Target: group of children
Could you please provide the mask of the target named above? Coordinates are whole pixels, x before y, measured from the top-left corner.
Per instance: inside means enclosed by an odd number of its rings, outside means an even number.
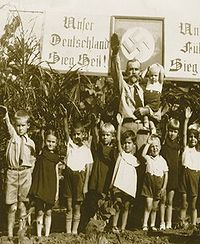
[[[45,237],[49,235],[51,226],[51,217],[52,209],[58,197],[59,182],[58,169],[59,164],[65,164],[63,194],[66,200],[66,232],[77,235],[81,216],[81,207],[86,195],[95,197],[95,201],[91,200],[95,208],[90,215],[94,215],[97,208],[99,199],[104,198],[111,193],[116,212],[111,221],[113,232],[122,232],[126,229],[130,206],[136,196],[137,188],[137,173],[136,169],[141,163],[137,158],[136,134],[131,130],[122,130],[123,124],[123,117],[118,113],[116,120],[118,125],[117,129],[110,123],[105,123],[97,119],[86,138],[85,126],[79,121],[72,124],[71,130],[69,130],[67,108],[64,113],[64,127],[66,138],[66,155],[62,163],[56,149],[58,138],[55,129],[49,129],[44,132],[43,139],[43,147],[39,155],[35,156],[35,143],[28,137],[29,121],[29,116],[27,112],[22,110],[16,112],[13,125],[11,124],[6,107],[0,106],[5,113],[4,119],[11,137],[6,152],[7,163],[6,184],[6,203],[8,207],[8,237],[12,239],[16,213],[19,209],[19,228],[22,228],[27,215],[26,203],[31,201],[34,205],[36,214],[37,237],[41,237],[44,224]],[[172,229],[173,200],[175,192],[179,190],[182,198],[180,216],[181,222],[185,224],[187,209],[191,209],[191,226],[196,229],[197,215],[197,209],[196,204],[198,195],[200,174],[200,128],[194,125],[187,126],[192,113],[189,107],[185,109],[185,118],[183,136],[183,143],[180,142],[180,121],[174,118],[170,118],[167,125],[167,133],[162,142],[157,134],[150,134],[148,139],[143,148],[142,153],[146,168],[140,195],[144,196],[145,202],[142,229],[146,231],[150,228],[156,231],[156,214],[159,205],[160,211],[160,229]],[[179,165],[180,157],[182,164],[181,172]],[[90,208],[86,203],[85,208]],[[121,215],[121,221],[118,220]]]

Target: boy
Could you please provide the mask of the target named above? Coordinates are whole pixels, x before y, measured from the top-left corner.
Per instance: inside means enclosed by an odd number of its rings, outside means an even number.
[[[31,185],[32,177],[31,176],[35,160],[34,153],[35,155],[35,145],[33,141],[28,137],[27,132],[29,128],[29,116],[27,112],[23,110],[20,110],[15,113],[14,118],[15,121],[14,126],[11,124],[7,110],[7,107],[1,106],[5,111],[5,115],[4,119],[6,123],[10,137],[11,137],[8,144],[6,154],[7,167],[6,182],[6,203],[8,206],[8,237],[12,239],[13,235],[13,231],[15,220],[15,214],[18,208],[19,210],[19,215],[20,219],[19,230],[23,229],[23,223],[22,219],[26,214],[26,209],[25,202],[28,201],[27,197]]]
[[[85,195],[88,191],[88,183],[92,165],[93,161],[92,155],[90,149],[84,141],[85,133],[85,129],[82,123],[80,122],[73,123],[72,131],[72,135],[71,139],[69,135],[68,124],[68,119],[67,110],[65,110],[65,117],[64,121],[66,137],[67,149],[67,154],[65,158],[66,167],[64,174],[64,195],[67,199],[66,225],[66,230],[67,234],[72,234],[76,235],[78,233],[78,229],[81,215],[81,205],[83,201]]]

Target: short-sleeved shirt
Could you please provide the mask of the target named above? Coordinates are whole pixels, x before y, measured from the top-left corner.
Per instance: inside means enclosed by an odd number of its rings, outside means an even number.
[[[182,155],[182,164],[183,166],[192,170],[200,170],[200,152],[197,151],[195,147],[189,148],[191,147],[186,146],[186,147]]]
[[[11,137],[8,144],[7,148],[6,153],[7,164],[8,168],[19,168],[19,163],[21,167],[22,166],[33,167],[35,162],[35,145],[34,141],[29,138],[27,134],[23,136],[25,140],[23,152],[23,160],[21,163],[19,162],[20,160],[21,142],[22,138],[17,134],[13,126],[11,125],[9,129],[9,132]]]
[[[146,172],[150,173],[151,175],[160,176],[158,177],[163,177],[165,172],[169,171],[168,170],[167,162],[166,161],[161,155],[157,155],[156,157],[153,157],[149,155],[147,155],[146,158]]]
[[[93,159],[92,154],[90,149],[87,145],[83,144],[84,145],[79,146],[73,142],[71,138],[70,137],[67,146],[67,154],[64,160],[69,168],[74,171],[80,171],[85,170],[86,163],[87,164],[91,164],[93,163]]]

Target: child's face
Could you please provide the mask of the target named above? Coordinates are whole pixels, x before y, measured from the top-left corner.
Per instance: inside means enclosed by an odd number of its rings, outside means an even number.
[[[188,146],[191,147],[195,147],[196,146],[198,142],[198,138],[196,137],[194,133],[190,133],[188,136]]]
[[[101,141],[104,145],[108,145],[111,144],[113,137],[112,133],[108,131],[103,130],[102,132],[101,130]]]
[[[15,121],[15,129],[18,135],[21,136],[25,135],[27,132],[29,128],[29,124],[27,120],[27,118],[23,117],[25,118],[21,117],[23,118],[17,118]]]
[[[159,155],[161,149],[161,145],[159,140],[155,139],[155,141],[154,139],[150,146],[149,150],[149,154],[154,157],[157,157],[155,156]]]
[[[72,139],[75,144],[79,146],[81,146],[84,138],[84,133],[83,128],[75,128],[73,131],[72,135]]]
[[[133,150],[135,145],[131,137],[127,137],[124,142],[122,146],[123,150],[127,153],[131,153]]]
[[[172,140],[170,141],[173,141],[177,138],[178,134],[178,129],[176,129],[170,128],[168,131],[168,138]]]
[[[46,145],[49,151],[53,152],[55,149],[57,145],[57,140],[56,136],[49,134],[51,135],[47,135],[45,142]]]
[[[152,83],[158,82],[159,78],[159,72],[157,71],[152,70],[151,72],[150,70],[149,77]]]

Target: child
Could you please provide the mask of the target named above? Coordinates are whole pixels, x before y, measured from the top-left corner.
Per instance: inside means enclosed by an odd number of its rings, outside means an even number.
[[[29,138],[27,134],[29,127],[29,116],[27,112],[23,110],[20,110],[15,113],[14,118],[15,122],[13,127],[10,121],[8,113],[6,107],[0,106],[5,109],[5,117],[4,119],[7,125],[9,133],[11,138],[8,144],[6,153],[7,163],[6,186],[6,204],[8,204],[8,237],[12,240],[15,220],[15,214],[18,208],[19,210],[19,215],[20,219],[19,230],[22,230],[24,223],[23,219],[26,215],[26,207],[25,203],[29,201],[27,197],[31,186],[32,174],[33,169],[35,160],[34,153],[35,155],[35,145],[33,141]]]
[[[113,139],[115,135],[115,130],[114,126],[110,123],[103,123],[100,127],[99,136],[97,133],[96,137],[98,137],[95,142],[94,138],[95,136],[93,134],[93,138],[91,146],[92,146],[92,151],[94,160],[94,164],[92,170],[90,178],[89,187],[89,192],[92,198],[93,195],[93,200],[94,201],[90,202],[97,206],[97,202],[102,196],[106,196],[108,193],[111,182],[115,164],[117,151],[114,142],[113,144]],[[94,200],[95,196],[96,194],[96,201]],[[91,207],[89,211],[91,212]]]
[[[197,214],[196,201],[197,203],[199,185],[200,179],[200,162],[199,164],[200,157],[200,153],[196,148],[198,144],[199,132],[197,128],[195,129],[193,126],[188,128],[187,127],[189,120],[192,114],[190,107],[187,107],[185,111],[184,135],[184,150],[182,156],[182,165],[183,167],[182,178],[180,186],[180,191],[182,194],[182,205],[180,213],[180,217],[183,227],[187,226],[186,225],[186,214],[188,203],[191,210],[191,225],[192,229],[196,230]]]
[[[160,117],[159,113],[160,103],[160,99],[162,91],[164,76],[164,70],[162,66],[160,64],[156,63],[151,65],[147,68],[147,70],[145,74],[145,78],[147,78],[147,82],[146,87],[144,93],[144,102],[145,106],[149,107],[151,110],[152,111],[157,114],[158,117]],[[149,129],[150,129],[151,133],[156,133],[154,123],[151,121],[149,121],[148,116],[144,116],[144,126]]]
[[[161,153],[160,153],[167,162],[169,170],[168,177],[167,190],[167,194],[161,199],[160,210],[160,217],[161,219],[160,230],[165,230],[165,226],[167,230],[172,228],[172,210],[173,200],[175,192],[175,189],[176,191],[178,187],[179,169],[178,171],[179,166],[178,166],[180,151],[180,145],[178,136],[179,134],[180,123],[177,119],[171,118],[168,123],[167,130],[167,134],[164,143],[161,148]],[[167,204],[166,209],[166,227],[165,224],[165,220],[164,222],[165,214],[165,200]]]
[[[55,131],[49,128],[44,134],[44,147],[41,153],[38,157],[36,163],[33,173],[33,178],[31,187],[29,195],[32,196],[35,203],[37,218],[37,236],[40,237],[42,233],[43,219],[45,213],[44,224],[45,222],[45,236],[49,236],[51,225],[51,218],[52,208],[56,200],[58,179],[57,176],[57,168],[59,161],[59,156],[55,152],[57,144],[57,137]]]
[[[88,191],[88,185],[89,177],[93,160],[91,152],[88,146],[85,143],[84,145],[85,129],[81,122],[73,123],[72,134],[72,138],[69,137],[69,135],[67,111],[65,111],[66,116],[64,121],[65,123],[65,127],[67,147],[67,154],[65,158],[66,168],[64,174],[64,186],[65,196],[67,199],[66,227],[66,231],[69,235],[71,233],[76,235],[78,231],[78,228],[80,220],[80,215],[81,205],[85,195]]]
[[[117,134],[119,154],[118,158],[116,162],[111,185],[113,187],[113,191],[117,209],[116,208],[116,213],[113,217],[113,232],[120,232],[117,226],[120,213],[122,214],[121,232],[124,233],[127,223],[130,204],[135,197],[136,193],[137,183],[137,175],[135,167],[139,165],[136,158],[133,154],[133,152],[135,149],[136,136],[134,132],[130,130],[125,131],[121,136],[121,129],[123,118],[122,119],[119,113],[117,117],[118,123],[118,130]]]
[[[142,227],[144,231],[148,231],[148,220],[151,213],[151,221],[150,226],[153,231],[157,230],[155,226],[156,216],[156,212],[158,205],[159,201],[161,198],[165,193],[167,184],[168,176],[168,168],[166,160],[160,155],[161,145],[159,137],[155,135],[151,135],[148,139],[147,143],[144,148],[142,154],[142,155],[146,161],[146,171],[144,179],[142,191],[142,197],[143,195],[146,199],[146,204],[144,214],[143,227]]]

